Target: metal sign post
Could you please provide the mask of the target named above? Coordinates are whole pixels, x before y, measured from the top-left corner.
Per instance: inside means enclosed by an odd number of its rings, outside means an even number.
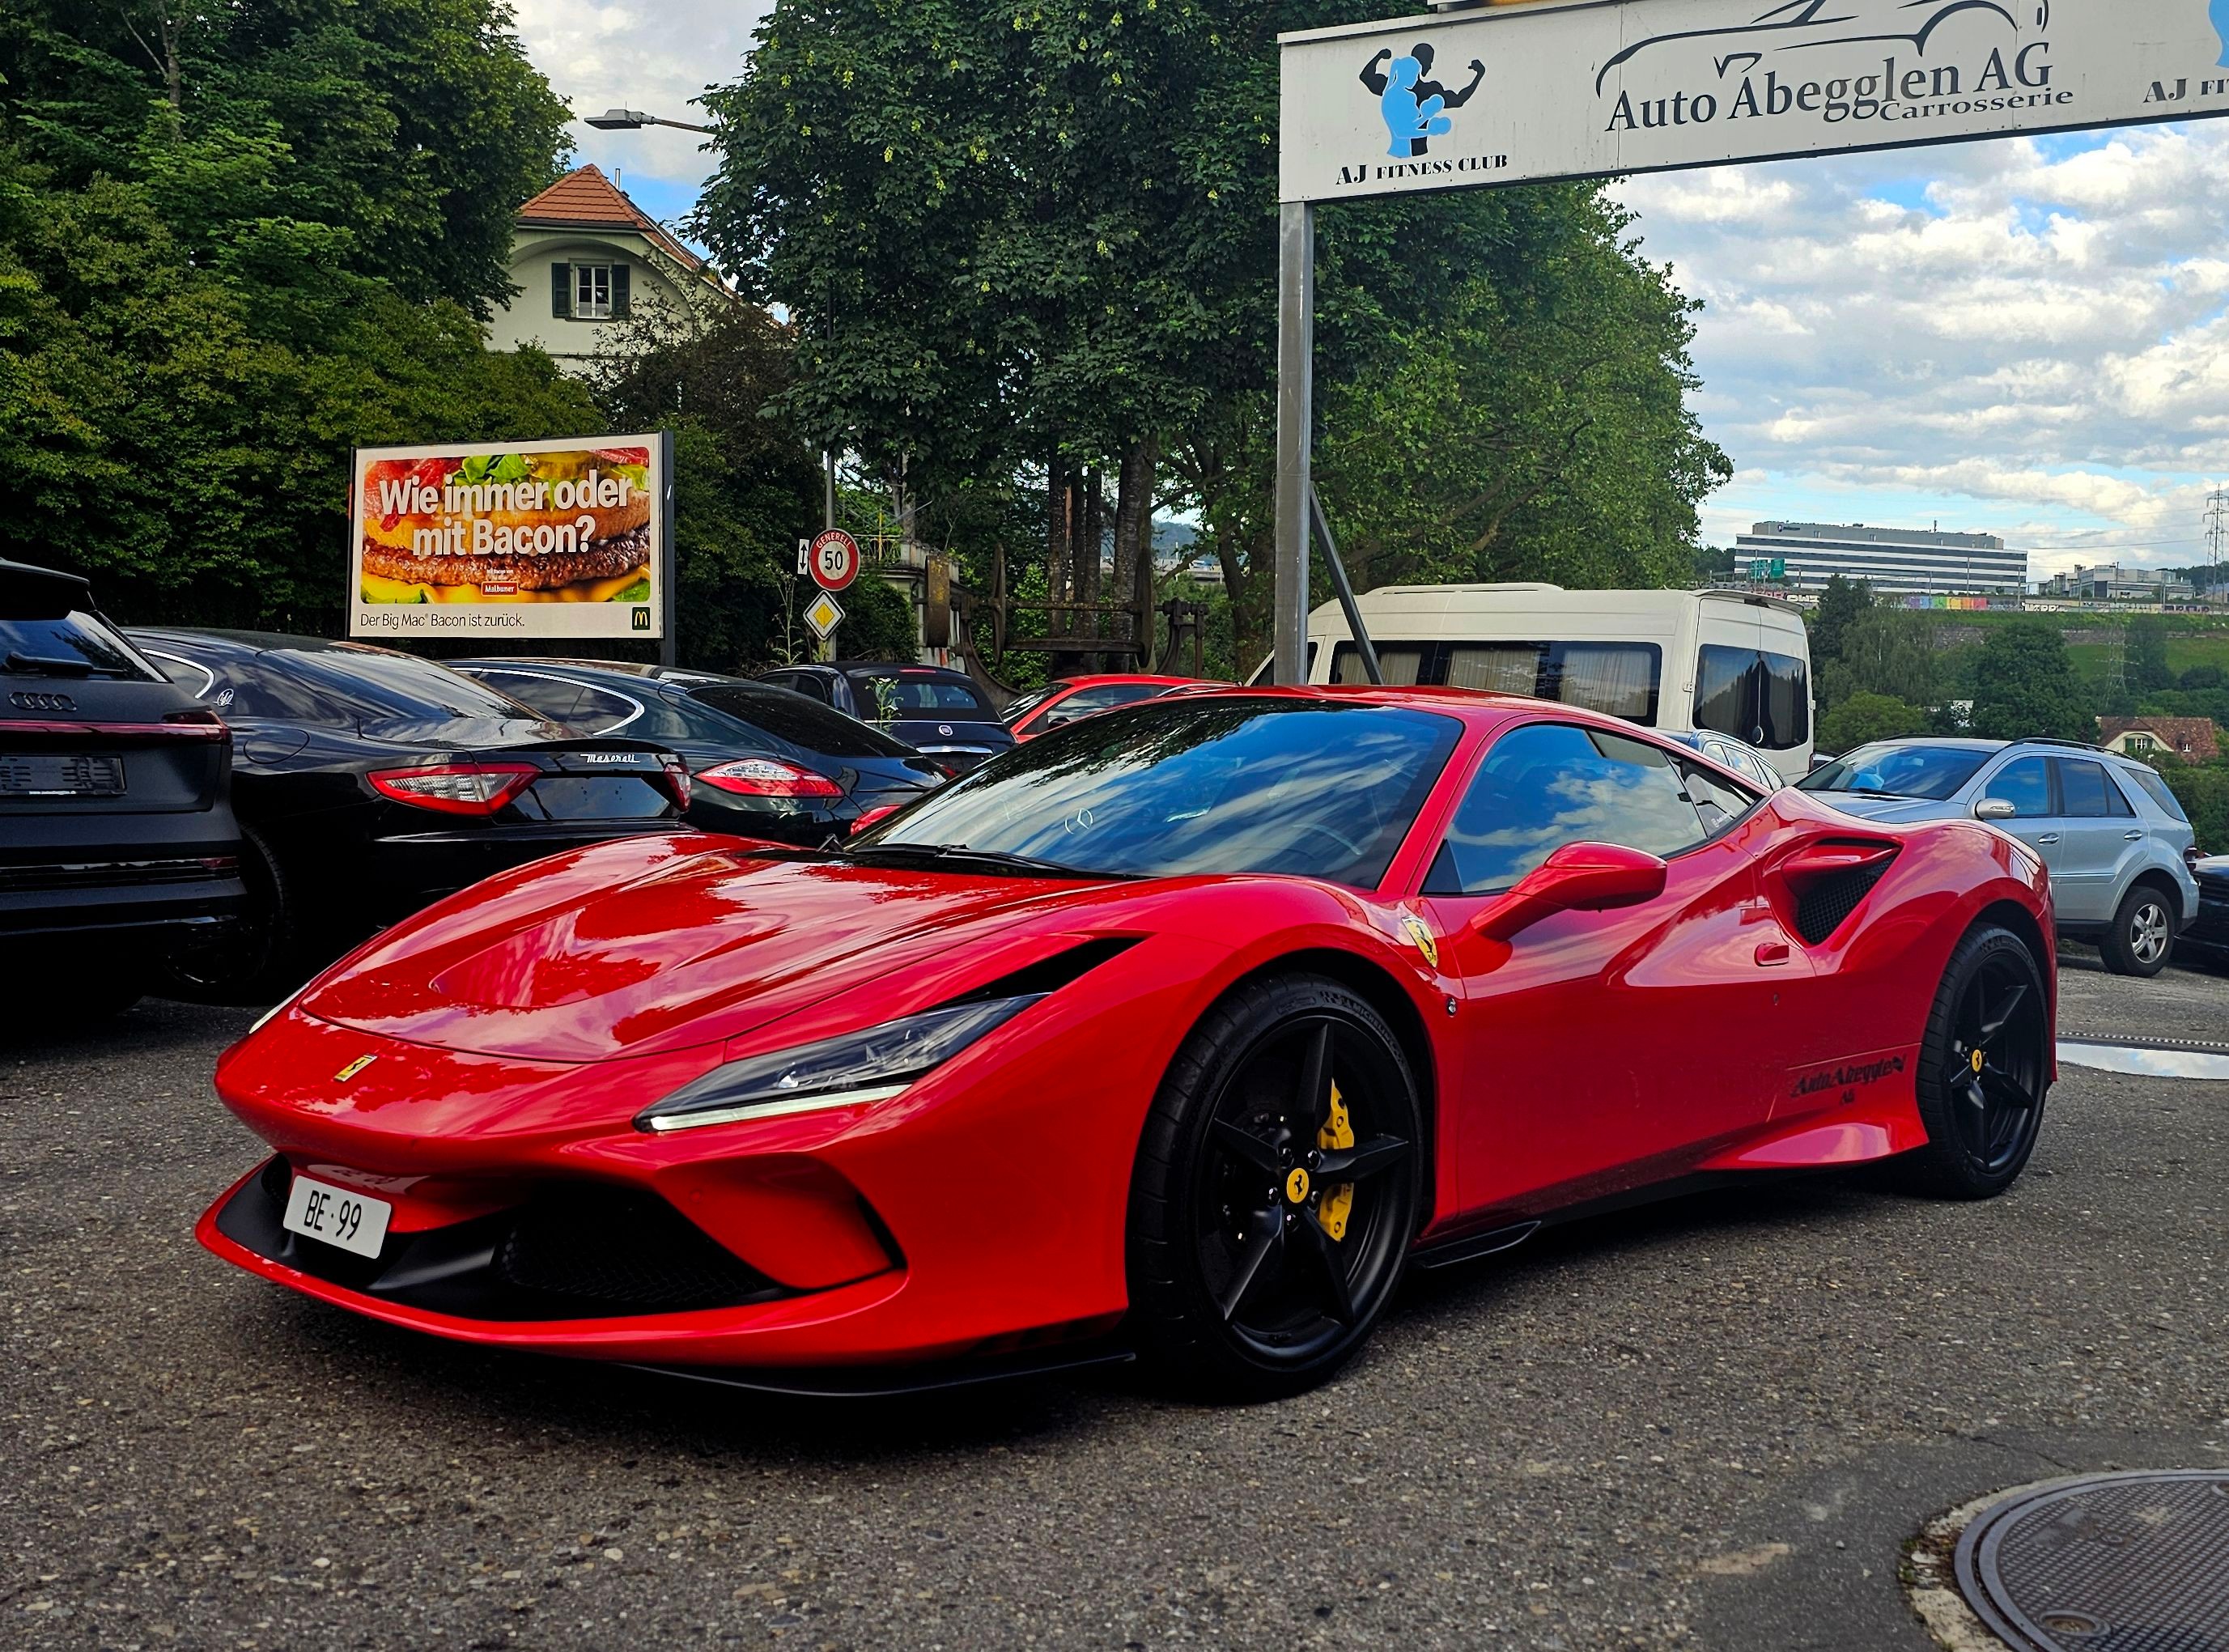
[[[1313,400],[1314,206],[1320,202],[1628,174],[2229,115],[2229,23],[2221,0],[1503,0],[1491,7],[1282,35],[1275,634],[1276,681],[1299,683],[1307,674]]]
[[[658,582],[661,621],[659,659],[662,667],[678,666],[678,551],[675,542],[676,500],[674,471],[675,433],[670,429],[660,433],[658,481],[661,516],[660,543],[662,561]]]

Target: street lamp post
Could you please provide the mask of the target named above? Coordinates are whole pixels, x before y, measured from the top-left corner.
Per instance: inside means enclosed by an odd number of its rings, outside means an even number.
[[[638,110],[613,107],[600,114],[583,118],[588,125],[601,130],[636,130],[646,126],[662,126],[708,134],[716,130],[709,126],[672,120],[653,116]]]

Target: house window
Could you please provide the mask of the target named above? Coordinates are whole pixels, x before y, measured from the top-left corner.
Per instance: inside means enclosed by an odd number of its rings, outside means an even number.
[[[2139,733],[2129,735],[2124,742],[2124,749],[2134,752],[2143,753],[2157,749],[2158,742],[2149,735]]]
[[[575,289],[574,314],[577,318],[608,319],[613,315],[612,267],[608,265],[578,265],[574,267]]]

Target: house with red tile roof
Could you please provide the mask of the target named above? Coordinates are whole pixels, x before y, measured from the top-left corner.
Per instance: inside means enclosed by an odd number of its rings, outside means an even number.
[[[2102,742],[2107,749],[2139,759],[2165,752],[2188,762],[2208,762],[2220,756],[2219,731],[2208,717],[2105,717],[2099,718]]]
[[[645,212],[597,167],[590,164],[568,173],[520,208],[514,235],[510,277],[519,293],[489,325],[489,344],[498,350],[537,344],[569,371],[580,372],[625,333],[624,323],[654,312],[683,322],[741,301],[713,268]]]

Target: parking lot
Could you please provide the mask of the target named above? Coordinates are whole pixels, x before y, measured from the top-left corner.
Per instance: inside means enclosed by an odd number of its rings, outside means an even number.
[[[193,1244],[192,1218],[257,1153],[209,1092],[212,1060],[252,1015],[150,1001],[99,1036],[0,1051],[0,1247],[8,1280],[0,1397],[0,1642],[39,1646],[656,1646],[709,1642],[828,1647],[1294,1645],[1924,1649],[1897,1578],[1903,1544],[1930,1515],[1995,1488],[2104,1466],[2229,1464],[2229,1345],[2221,1313],[2229,1086],[2064,1070],[2033,1169],[2010,1198],[1979,1207],[1914,1202],[1849,1178],[1759,1186],[1571,1228],[1503,1257],[1416,1281],[1357,1365],[1318,1395],[1244,1411],[1170,1405],[1118,1372],[904,1401],[811,1404],[438,1343],[363,1322],[226,1269]],[[2110,1037],[2223,1037],[2229,979],[2173,972],[2154,982],[2120,980],[2079,955],[2062,967],[2063,1032]]]

